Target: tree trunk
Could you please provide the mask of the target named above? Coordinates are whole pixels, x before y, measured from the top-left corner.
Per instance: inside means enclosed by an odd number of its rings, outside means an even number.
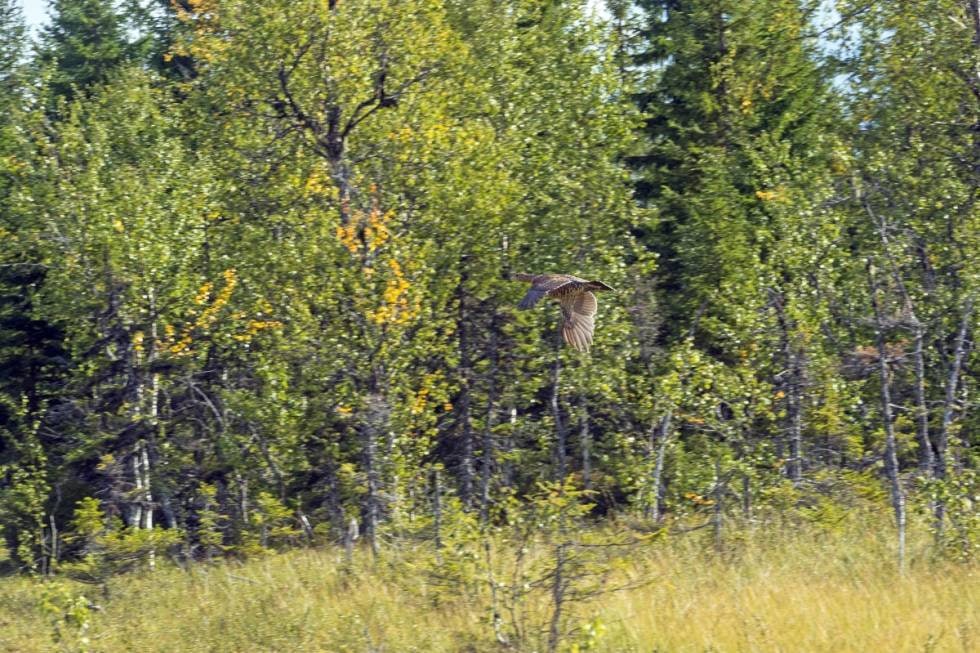
[[[887,351],[885,343],[884,320],[878,301],[878,286],[872,265],[869,260],[868,269],[871,301],[875,319],[875,332],[879,361],[879,376],[881,392],[882,417],[886,434],[885,467],[890,486],[893,511],[895,516],[897,531],[897,560],[900,571],[904,572],[905,562],[906,518],[905,497],[900,483],[892,407],[889,376],[887,364]]]
[[[592,471],[591,458],[592,440],[589,422],[589,417],[588,408],[585,397],[583,395],[580,399],[579,432],[579,437],[582,460],[582,476],[583,486],[585,490],[590,491],[592,487],[591,473]]]
[[[369,427],[365,429],[364,458],[367,486],[364,511],[365,517],[365,530],[373,555],[377,556],[378,552],[377,533],[377,527],[379,519],[378,498],[378,480],[376,454],[376,435],[373,428]]]
[[[497,336],[498,322],[498,314],[495,310],[490,323],[490,366],[488,372],[487,407],[483,432],[480,504],[481,521],[485,523],[489,520],[489,511],[491,500],[491,484],[495,460],[495,446],[493,430],[497,398],[497,387],[496,378],[498,370],[498,340]]]
[[[506,410],[507,420],[509,424],[508,436],[501,441],[497,441],[497,446],[503,455],[500,461],[499,480],[501,487],[506,488],[512,488],[516,485],[515,476],[515,463],[513,458],[510,454],[515,450],[516,444],[516,440],[515,435],[519,432],[518,411],[513,398],[509,398]]]
[[[879,216],[873,210],[869,202],[865,199],[865,209],[876,226],[884,255],[888,262],[893,280],[902,297],[905,316],[908,324],[913,330],[913,356],[915,376],[916,434],[918,449],[918,461],[920,474],[931,475],[934,465],[934,455],[929,433],[929,423],[925,384],[925,365],[923,344],[926,330],[915,313],[912,297],[902,277],[899,267],[892,254],[887,218],[883,215]],[[928,268],[928,259],[923,250],[921,260],[924,267]],[[928,273],[926,279],[926,288],[931,287]]]
[[[363,425],[363,452],[367,491],[363,510],[365,529],[365,533],[373,555],[377,557],[379,550],[377,532],[380,519],[380,499],[379,495],[380,487],[379,466],[377,446],[379,432],[387,430],[388,410],[384,397],[374,394],[369,397],[365,421]]]
[[[492,546],[490,537],[483,538],[483,545],[485,566],[487,573],[487,580],[490,591],[490,611],[491,621],[496,641],[502,646],[509,646],[509,639],[504,635],[503,624],[499,608],[498,589],[498,583],[495,578],[492,554]]]
[[[663,517],[661,503],[661,489],[663,482],[663,471],[667,446],[669,440],[672,410],[668,410],[661,419],[657,428],[652,431],[659,434],[656,450],[656,459],[651,481],[650,493],[651,497],[649,509],[650,518],[657,523],[661,522]],[[651,442],[651,451],[653,448],[653,442]]]
[[[143,475],[141,469],[142,462],[140,452],[141,450],[142,440],[135,442],[132,452],[129,457],[129,462],[131,481],[133,488],[131,492],[132,499],[128,501],[129,504],[126,511],[126,524],[129,528],[138,529],[142,528],[143,518]]]
[[[242,476],[240,472],[236,471],[235,476],[238,493],[237,502],[237,506],[239,521],[239,537],[248,529],[249,523],[249,514],[250,510],[248,480]]]
[[[786,430],[789,442],[790,454],[786,469],[787,477],[796,485],[802,481],[802,415],[803,355],[793,341],[792,325],[785,311],[785,297],[782,292],[771,290],[771,303],[775,310],[780,332],[780,343],[785,367],[780,374],[785,378],[781,384],[786,398]]]
[[[440,474],[437,467],[432,473],[433,495],[433,512],[434,546],[439,557],[443,545],[442,538],[442,491]]]
[[[955,341],[953,358],[951,362],[946,382],[942,420],[935,444],[935,477],[940,480],[945,480],[948,475],[948,447],[949,433],[956,409],[956,393],[963,364],[968,348],[968,338],[974,303],[972,295],[966,299],[963,308],[959,327]],[[944,501],[938,500],[934,508],[936,534],[941,534],[943,529],[946,507]]]
[[[59,533],[53,512],[48,515],[49,519],[50,543],[49,555],[46,567],[42,575],[49,575],[53,569],[57,567],[60,555],[59,546]]]
[[[723,548],[723,534],[724,502],[726,486],[725,480],[723,479],[720,458],[716,458],[715,463],[715,473],[713,493],[714,497],[714,501],[712,521],[715,549],[720,552]]]
[[[140,528],[148,530],[153,529],[153,502],[150,481],[150,465],[148,449],[147,445],[145,441],[140,441],[139,455],[140,463],[140,471],[142,476],[140,484],[143,490],[141,498],[142,508],[142,520],[140,524]]]
[[[351,517],[344,531],[344,539],[345,561],[348,566],[352,563],[354,547],[360,536],[358,519]]]
[[[151,486],[151,468],[149,447],[143,431],[147,432],[151,439],[159,425],[159,375],[147,373],[147,369],[154,359],[157,335],[155,323],[151,319],[148,343],[140,331],[130,335],[132,346],[128,359],[130,377],[135,379],[132,413],[133,428],[140,434],[133,446],[129,459],[133,487],[128,515],[128,525],[135,529],[153,529],[153,500]],[[149,291],[149,310],[151,315],[156,311],[153,291]],[[149,552],[149,566],[154,567],[154,551]]]
[[[549,626],[548,653],[556,653],[561,641],[561,623],[567,586],[567,581],[565,577],[566,555],[567,543],[563,542],[556,546],[553,576],[552,581],[552,613]]]
[[[787,391],[787,404],[789,431],[790,459],[788,467],[788,477],[797,486],[802,480],[802,433],[801,370],[798,352],[793,351],[789,360],[791,365]]]
[[[556,435],[556,441],[554,450],[557,480],[564,481],[567,473],[566,454],[567,436],[562,417],[560,407],[561,350],[561,335],[556,331],[556,340],[555,357],[552,369],[552,376],[550,404],[555,423]]]
[[[148,448],[146,441],[141,439],[134,444],[132,453],[129,458],[133,487],[128,516],[128,527],[135,529],[142,529],[149,530],[153,528],[153,513],[152,496],[150,484],[150,462]],[[151,549],[148,553],[147,558],[148,565],[151,569],[155,567],[155,551]]]
[[[925,367],[923,346],[925,333],[923,325],[915,323],[913,354],[915,377],[916,429],[918,452],[918,468],[921,475],[928,476],[932,474],[935,464],[933,449],[929,432],[929,418],[925,384]]]
[[[457,292],[458,313],[457,322],[459,337],[458,341],[459,361],[458,375],[460,379],[460,389],[458,421],[460,436],[460,498],[465,506],[471,506],[473,499],[473,488],[475,475],[473,433],[471,424],[472,376],[466,295],[465,287],[468,281],[465,256],[460,260],[460,280]]]
[[[742,505],[743,517],[747,522],[751,520],[752,514],[751,482],[747,473],[742,475]]]

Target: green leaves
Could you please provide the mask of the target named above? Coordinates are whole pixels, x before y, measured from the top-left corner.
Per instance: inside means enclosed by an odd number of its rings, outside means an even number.
[[[113,576],[145,566],[152,569],[156,553],[161,554],[180,543],[183,534],[177,529],[123,527],[118,518],[105,515],[100,501],[91,497],[85,497],[76,505],[71,524],[72,529],[66,537],[67,542],[80,546],[81,554],[76,560],[59,565],[58,571],[80,581],[100,585],[106,593],[106,585]]]

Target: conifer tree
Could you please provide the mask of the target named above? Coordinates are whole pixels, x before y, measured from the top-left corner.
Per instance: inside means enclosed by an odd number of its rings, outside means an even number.
[[[786,462],[785,474],[796,483],[801,479],[805,453],[802,441],[806,426],[804,386],[817,381],[817,369],[830,369],[820,361],[822,308],[816,290],[833,280],[813,270],[830,270],[841,222],[825,205],[834,192],[832,167],[836,100],[818,64],[809,19],[814,3],[786,2],[638,2],[645,15],[646,48],[633,56],[644,78],[637,98],[649,117],[645,130],[647,149],[629,160],[638,173],[637,197],[657,213],[657,221],[648,227],[646,241],[660,256],[660,282],[668,326],[666,341],[681,342],[691,335],[698,347],[736,372],[754,375],[772,388],[751,401],[778,404],[769,449]],[[740,402],[738,397],[721,398],[729,405]]]
[[[65,361],[60,330],[50,322],[38,318],[34,311],[37,293],[45,277],[29,235],[32,213],[23,200],[23,192],[33,178],[28,134],[31,120],[25,91],[30,80],[24,59],[27,46],[25,26],[18,2],[5,0],[0,3],[0,520],[3,524],[3,536],[13,559],[30,571],[43,571],[51,550],[51,533],[47,529],[47,507],[50,489],[46,442],[39,437],[40,424],[49,402],[58,390]]]
[[[20,3],[15,0],[1,0],[0,5],[0,94],[9,95],[14,89],[18,78],[17,71],[21,64],[26,48],[26,28],[20,7]]]
[[[50,69],[49,89],[53,97],[70,99],[78,92],[107,80],[112,72],[129,57],[129,48],[121,15],[113,3],[99,0],[54,0],[51,7],[51,23],[44,28],[41,41],[40,61]]]

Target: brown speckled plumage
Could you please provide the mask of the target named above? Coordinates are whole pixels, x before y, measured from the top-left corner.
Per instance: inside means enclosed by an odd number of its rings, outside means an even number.
[[[597,309],[597,301],[593,291],[614,289],[600,281],[592,281],[565,274],[529,274],[521,273],[516,275],[516,279],[532,283],[531,287],[519,304],[519,308],[526,309],[533,308],[543,297],[549,297],[557,300],[561,307],[563,317],[561,331],[564,341],[578,351],[588,351],[593,340],[594,326],[594,319]]]

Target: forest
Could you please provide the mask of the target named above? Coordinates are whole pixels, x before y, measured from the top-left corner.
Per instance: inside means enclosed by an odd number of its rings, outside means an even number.
[[[980,354],[974,346],[980,308],[980,0],[126,0],[50,0],[46,25],[28,27],[19,0],[0,0],[0,549],[0,651],[511,651],[974,650],[980,643]],[[603,281],[590,351],[561,341],[562,312],[553,300],[519,311],[527,273],[569,274]],[[821,616],[787,598],[802,591]]]

